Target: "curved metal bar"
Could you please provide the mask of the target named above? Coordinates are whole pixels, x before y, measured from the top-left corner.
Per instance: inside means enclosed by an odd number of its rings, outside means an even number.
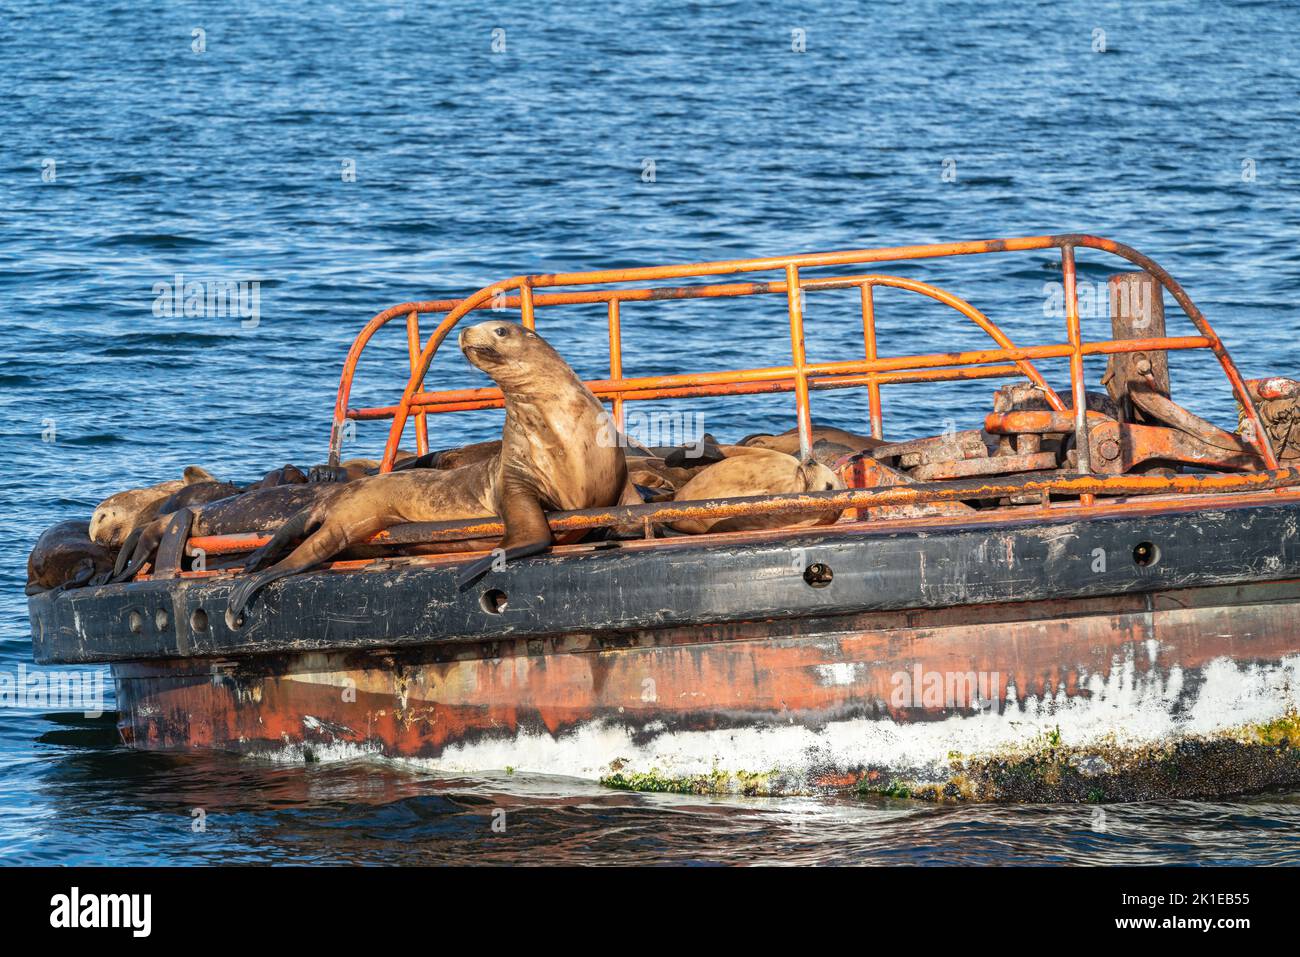
[[[992,320],[966,300],[923,281],[888,275],[866,275],[802,281],[797,284],[800,289],[824,289],[866,285],[898,288],[924,295],[952,308],[976,324],[998,345],[1006,349],[1016,349],[1014,343]],[[407,388],[418,375],[417,387],[410,390],[412,397],[419,392],[433,355],[453,326],[465,315],[477,308],[477,304],[492,299],[518,282],[521,293],[518,303],[525,315],[531,316],[532,297],[527,292],[521,276],[480,291],[457,303],[430,338],[429,344],[433,351],[412,360],[412,373]],[[1029,359],[1015,359],[1016,365],[1031,382],[1043,390],[1050,405],[1058,411],[1064,411],[1065,405]],[[391,308],[370,321],[364,332],[367,341],[379,326],[400,314]],[[762,289],[747,288],[743,294],[759,292],[788,293],[789,280],[764,284]],[[405,421],[412,403],[399,402],[395,416]],[[344,406],[341,414],[336,402],[336,419],[347,414],[346,403],[348,395],[341,382],[340,396]],[[345,372],[349,387],[356,360],[351,351]],[[606,297],[612,305],[624,300],[616,290],[613,295]],[[400,430],[395,434],[400,445]],[[407,309],[407,315],[417,310]],[[395,457],[397,445],[392,450]]]
[[[904,289],[928,296],[954,309],[973,321],[1001,347],[1007,349],[1016,349],[1015,345],[993,321],[967,301],[930,284],[922,281],[890,276],[873,277],[867,279],[870,284]],[[1033,384],[1043,390],[1049,404],[1055,411],[1064,411],[1066,406],[1059,396],[1046,382],[1030,360],[1016,360],[1016,365]]]
[[[380,466],[381,473],[391,471],[400,443],[401,436],[411,409],[411,399],[420,388],[434,355],[446,336],[462,317],[473,309],[477,304],[512,288],[518,288],[525,280],[521,277],[516,277],[479,290],[446,315],[431,335],[417,360],[412,365],[412,371],[392,422]]]
[[[1254,434],[1246,437],[1258,449],[1268,469],[1277,469],[1279,465],[1270,439],[1242,377],[1222,342],[1199,309],[1175,279],[1153,260],[1129,246],[1113,241],[1085,234],[1055,236],[1058,245],[1083,246],[1102,250],[1119,256],[1139,266],[1151,275],[1169,291],[1198,330],[1210,343],[1210,349],[1219,361],[1238,401],[1246,412]]]
[[[430,337],[413,368],[395,415],[384,453],[384,471],[391,467],[415,394],[420,390],[434,354],[453,326],[470,311],[506,291],[519,288],[522,294],[508,304],[519,304],[527,317],[534,304],[673,298],[750,294],[779,291],[780,283],[753,283],[706,287],[710,291],[694,294],[689,290],[619,290],[534,295],[533,288],[603,284],[771,270],[970,255],[986,253],[1081,247],[1100,249],[1132,262],[1152,275],[1170,293],[1210,345],[1246,414],[1254,433],[1250,438],[1268,467],[1277,468],[1277,460],[1269,438],[1243,380],[1221,340],[1181,286],[1156,262],[1124,244],[1085,234],[1061,235],[858,250],[627,269],[519,276],[485,287],[466,299],[403,304],[381,312],[368,323],[349,351],[340,384],[331,439],[331,461],[336,460],[352,379],[360,353],[376,330],[392,318],[412,311],[450,311]],[[810,280],[800,283],[800,288],[830,288],[837,280]],[[960,312],[973,319],[978,310]],[[998,328],[989,320],[986,332]]]

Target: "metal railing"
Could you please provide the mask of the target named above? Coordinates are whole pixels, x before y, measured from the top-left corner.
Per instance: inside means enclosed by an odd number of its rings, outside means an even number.
[[[1090,474],[1084,357],[1128,352],[1209,349],[1218,360],[1251,427],[1248,437],[1267,469],[1277,469],[1279,463],[1244,382],[1221,340],[1181,286],[1152,259],[1123,244],[1087,235],[1071,234],[861,250],[598,271],[517,276],[485,287],[463,299],[403,303],[379,313],[358,333],[344,364],[331,428],[330,463],[338,464],[346,420],[392,419],[380,470],[391,470],[407,421],[414,417],[418,452],[428,452],[428,415],[503,406],[503,397],[496,387],[425,392],[424,382],[439,347],[462,318],[478,309],[518,309],[523,325],[535,328],[537,309],[548,306],[605,302],[608,310],[609,378],[586,383],[598,397],[611,403],[620,428],[627,401],[785,392],[794,392],[801,451],[809,454],[811,422],[810,392],[824,389],[866,387],[872,435],[883,436],[882,384],[1023,376],[1042,389],[1053,410],[1072,413],[1079,474]],[[627,378],[623,372],[621,340],[622,304],[671,299],[720,298],[784,293],[787,300],[791,362],[781,366]],[[1017,347],[994,322],[965,300],[922,281],[881,274],[802,278],[802,269],[1048,249],[1060,249],[1065,305],[1065,343]],[[1201,335],[1085,342],[1082,337],[1076,285],[1075,249],[1099,249],[1119,256],[1150,274],[1178,303]],[[946,304],[985,330],[997,347],[983,350],[880,357],[873,295],[877,286],[909,290]],[[850,288],[860,291],[864,353],[861,360],[809,363],[804,346],[804,291]],[[405,317],[410,373],[403,394],[396,405],[354,409],[347,406],[359,358],[374,334],[390,320]],[[779,271],[783,278],[766,281],[625,288],[629,283]],[[1033,365],[1035,359],[1068,358],[1072,402],[1067,406]],[[442,319],[421,347],[420,316],[441,313]],[[588,288],[551,292],[536,291],[579,286]]]

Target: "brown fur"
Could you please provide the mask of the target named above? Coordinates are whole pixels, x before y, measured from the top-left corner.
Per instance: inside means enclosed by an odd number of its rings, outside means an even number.
[[[888,443],[883,440],[846,431],[841,429],[813,424],[810,439],[813,445],[820,441],[825,441],[835,445],[845,446],[853,452],[873,449]],[[761,434],[748,436],[740,441],[742,446],[764,448],[796,456],[800,453],[799,429],[795,428],[779,435]]]
[[[308,506],[325,501],[346,486],[331,483],[281,485],[240,493],[191,507],[193,518],[190,530],[192,536],[275,531],[289,519]],[[137,528],[124,544],[119,554],[113,576],[113,581],[122,581],[130,578],[151,559],[164,534],[170,515],[162,515]]]
[[[185,469],[183,478],[164,482],[144,488],[129,489],[110,496],[96,507],[89,524],[89,537],[98,544],[113,548],[120,547],[132,530],[159,515],[159,507],[173,494],[186,486],[203,482],[218,481],[210,473],[198,466],[190,466]]]
[[[434,467],[438,469],[452,469],[490,460],[501,452],[502,444],[501,439],[472,444],[458,448],[444,450],[438,453]]]
[[[700,470],[671,497],[673,502],[706,501],[724,498],[829,490],[844,487],[834,472],[817,463],[800,464],[793,456],[774,451],[750,448],[749,453],[734,456]],[[743,516],[734,518],[688,520],[670,523],[675,530],[688,533],[721,532],[753,529],[806,527],[832,523],[839,519],[840,509],[817,513],[795,513]]]
[[[308,480],[307,474],[301,469],[291,464],[286,464],[280,468],[267,472],[262,479],[247,486],[244,490],[251,491],[263,488],[269,488],[287,484],[305,484]]]
[[[53,525],[41,535],[28,558],[26,594],[30,595],[62,587],[75,587],[90,583],[97,577],[107,578],[113,564],[113,555],[110,549],[91,540],[89,533],[89,523],[79,520],[70,520]]]
[[[295,537],[307,536],[288,556],[263,572],[242,579],[231,593],[227,619],[233,623],[253,593],[270,581],[309,568],[395,524],[500,516],[507,530],[500,545],[507,560],[546,549],[553,540],[543,512],[605,506],[639,499],[627,480],[624,453],[612,436],[602,431],[603,407],[561,357],[536,333],[512,322],[488,321],[463,330],[458,343],[469,361],[495,379],[505,397],[506,420],[499,451],[458,468],[407,470],[352,481],[329,500],[295,515],[248,564],[251,572],[277,556]],[[468,574],[479,574],[480,562]]]

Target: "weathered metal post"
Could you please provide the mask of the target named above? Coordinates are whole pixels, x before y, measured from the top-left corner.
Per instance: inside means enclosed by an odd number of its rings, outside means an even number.
[[[1113,274],[1108,281],[1108,289],[1113,339],[1160,339],[1165,336],[1165,319],[1162,287],[1156,279],[1145,271]],[[1170,385],[1167,351],[1151,350],[1110,355],[1103,383],[1127,420],[1138,423],[1155,423],[1153,418],[1131,401],[1134,388],[1170,397]]]

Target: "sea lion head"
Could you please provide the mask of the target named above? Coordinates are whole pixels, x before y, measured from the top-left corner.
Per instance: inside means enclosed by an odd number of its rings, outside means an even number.
[[[184,471],[182,479],[165,481],[149,487],[130,489],[111,495],[96,507],[89,524],[89,537],[94,543],[117,548],[138,524],[151,519],[157,514],[159,506],[174,493],[189,485],[217,480],[211,473],[199,466],[189,466]]]
[[[504,389],[533,385],[562,373],[566,382],[573,377],[573,373],[554,349],[533,331],[517,323],[493,319],[467,328],[459,334],[458,344],[469,362],[486,373]]]
[[[823,464],[814,460],[810,460],[800,465],[796,481],[796,485],[802,485],[803,491],[828,491],[845,488],[844,483],[836,473]]]

